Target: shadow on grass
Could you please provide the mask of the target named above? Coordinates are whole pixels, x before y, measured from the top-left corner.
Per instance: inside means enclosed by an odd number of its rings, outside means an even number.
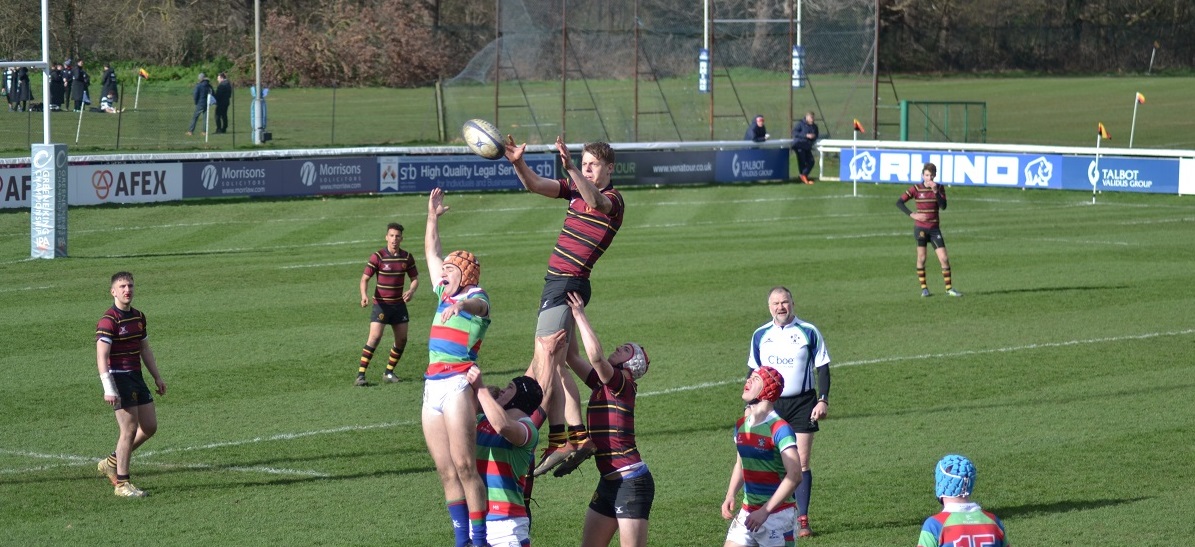
[[[1117,290],[1130,288],[1130,285],[1110,285],[1102,286],[1094,285],[1092,286],[1073,286],[1051,287],[1039,287],[984,291],[977,291],[973,290],[966,293],[967,296],[976,295],[1000,295],[1026,293],[1045,293],[1058,292],[1081,291],[1089,291],[1108,290],[1113,289]]]
[[[1029,504],[1006,507],[994,507],[985,509],[995,514],[1005,521],[1016,518],[1098,509],[1143,501],[1151,499],[1147,497],[1136,497],[1132,498],[1121,498],[1086,500],[1067,500],[1050,503]]]
[[[994,507],[983,506],[984,510],[993,513],[1005,522],[1015,519],[1045,515],[1067,513],[1077,511],[1086,511],[1133,503],[1150,499],[1146,497],[1137,497],[1133,498],[1123,498],[1084,500],[1067,500],[1050,503],[1029,504],[1004,507]],[[878,522],[871,525],[842,531],[901,529],[912,527],[920,527],[930,515]],[[816,528],[818,535],[828,536],[835,533],[832,529]]]

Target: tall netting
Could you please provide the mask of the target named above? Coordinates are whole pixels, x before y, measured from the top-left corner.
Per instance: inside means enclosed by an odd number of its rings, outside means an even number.
[[[800,0],[800,41],[805,50],[805,86],[794,89],[791,82],[792,44],[797,41],[797,0],[711,1],[710,40],[713,95],[698,92],[698,54],[703,45],[706,19],[701,2],[668,2],[660,0],[611,0],[599,3],[577,0],[500,0],[494,31],[478,39],[477,52],[465,69],[444,84],[444,112],[450,136],[467,118],[493,118],[502,130],[530,143],[548,143],[561,133],[571,142],[601,139],[615,141],[705,140],[711,138],[728,141],[742,138],[750,117],[764,115],[773,138],[786,138],[791,131],[790,104],[795,119],[812,109],[827,135],[849,135],[852,118],[870,120],[875,10],[872,0]]]

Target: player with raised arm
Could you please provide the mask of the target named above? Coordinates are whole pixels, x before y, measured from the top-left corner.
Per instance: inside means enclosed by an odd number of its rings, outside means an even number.
[[[388,224],[386,234],[386,246],[370,255],[359,283],[360,303],[362,308],[370,304],[367,294],[369,278],[377,276],[373,297],[373,304],[369,334],[361,355],[355,386],[366,386],[366,372],[386,325],[390,325],[393,332],[394,342],[390,350],[386,370],[382,379],[389,384],[399,382],[395,369],[405,350],[408,337],[409,315],[406,305],[414,295],[418,286],[418,270],[414,257],[400,246],[403,239],[403,225],[393,222]],[[410,279],[409,289],[403,290],[406,278]]]
[[[594,459],[601,478],[587,510],[582,537],[582,547],[606,547],[617,531],[621,547],[640,547],[647,544],[650,511],[654,500],[655,488],[654,478],[638,451],[635,435],[635,415],[637,383],[647,372],[650,361],[644,349],[633,341],[618,346],[608,357],[604,355],[601,343],[586,315],[584,302],[579,294],[569,293],[568,304],[587,353],[588,360],[568,361],[568,366],[593,390],[587,410],[591,441],[595,447]],[[570,469],[557,469],[555,475],[560,476],[572,470],[581,460],[574,456],[560,466],[572,464]]]
[[[450,208],[443,203],[443,189],[435,188],[429,196],[427,225],[425,233],[425,254],[429,274],[439,276],[434,289],[438,302],[429,337],[429,364],[426,371],[422,416],[423,433],[444,490],[449,514],[453,524],[457,547],[468,545],[482,546],[486,541],[486,488],[477,471],[475,395],[466,374],[476,363],[481,345],[491,321],[489,297],[479,285],[480,265],[473,253],[459,249],[442,258],[437,219]]]
[[[795,489],[802,479],[796,437],[789,424],[774,411],[774,404],[784,389],[784,379],[775,368],[764,366],[754,370],[745,382],[742,398],[746,404],[745,413],[734,426],[734,439],[737,451],[736,462],[731,472],[729,484],[721,509],[723,518],[732,519],[724,547],[790,547],[795,545],[794,533]],[[736,513],[735,504],[742,491],[741,506]]]
[[[564,328],[570,335],[569,344],[560,347],[551,362],[563,371],[566,361],[570,365],[583,363],[569,311],[568,293],[578,293],[588,306],[591,294],[590,275],[595,264],[612,242],[622,224],[625,205],[622,196],[610,180],[614,170],[614,152],[608,143],[594,142],[584,145],[579,169],[572,160],[568,148],[559,136],[555,144],[568,178],[551,179],[540,176],[522,159],[527,145],[516,145],[512,137],[507,135],[506,154],[525,189],[545,197],[568,200],[564,223],[550,257],[539,307],[536,337],[546,336]],[[549,444],[534,474],[541,475],[572,456],[583,460],[594,453],[582,420],[579,390],[571,375],[561,372],[557,392],[562,396],[550,396],[545,400],[549,418]]]
[[[982,509],[980,505],[972,501],[970,497],[975,485],[976,469],[972,462],[964,456],[952,454],[942,458],[935,467],[935,496],[942,505],[942,511],[926,519],[922,527],[917,547],[960,547],[965,546],[1008,547],[1003,523],[996,515]]]
[[[115,301],[98,322],[96,332],[96,362],[104,393],[104,401],[114,409],[119,432],[115,450],[106,458],[99,461],[97,466],[100,473],[106,475],[114,487],[115,495],[125,497],[144,497],[147,493],[130,483],[130,462],[132,453],[157,432],[158,425],[154,400],[143,378],[142,362],[155,381],[157,395],[165,395],[166,385],[159,372],[154,354],[149,344],[145,315],[131,305],[134,293],[134,279],[131,273],[122,270],[111,277],[110,293]]]
[[[477,428],[477,461],[478,471],[487,486],[487,524],[488,542],[491,547],[522,547],[530,544],[530,512],[527,506],[529,472],[534,461],[534,450],[539,438],[538,428],[543,423],[544,413],[539,409],[544,393],[537,380],[529,376],[517,376],[503,389],[484,386],[480,368],[471,367],[467,376],[477,395],[480,412]],[[537,360],[542,352],[544,360],[565,337],[562,330],[552,336],[537,338],[536,345]]]

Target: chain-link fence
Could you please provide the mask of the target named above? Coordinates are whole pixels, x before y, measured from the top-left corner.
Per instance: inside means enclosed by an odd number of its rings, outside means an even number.
[[[475,53],[459,73],[440,84],[417,89],[309,87],[282,89],[267,97],[268,127],[276,147],[459,143],[459,127],[471,117],[491,119],[521,142],[551,143],[558,134],[571,141],[683,141],[742,138],[750,119],[761,113],[768,121],[772,138],[788,138],[793,121],[814,110],[825,136],[848,134],[853,116],[865,119],[871,105],[871,50],[874,32],[874,3],[868,0],[801,0],[801,18],[796,17],[797,0],[757,4],[769,9],[747,9],[747,2],[711,1],[710,46],[713,59],[713,94],[698,92],[697,59],[704,42],[706,15],[689,5],[649,0],[613,0],[597,3],[574,0],[501,0],[493,28],[475,28]],[[68,143],[73,151],[104,150],[130,151],[226,149],[251,143],[248,87],[236,83],[229,135],[184,136],[193,111],[189,82],[149,80],[143,81],[136,107],[132,84],[122,91],[122,116],[84,112],[81,118],[54,114],[53,141]],[[38,119],[29,124],[0,117],[0,146],[22,151],[42,138]],[[792,45],[799,39],[805,50],[805,86],[795,90],[791,84]],[[135,73],[121,81],[137,82]]]
[[[43,109],[51,108],[51,142],[66,143],[72,152],[109,152],[113,151],[148,152],[167,150],[224,149],[251,143],[249,106],[252,102],[247,90],[239,89],[234,92],[228,111],[228,132],[216,134],[216,109],[213,105],[198,117],[192,135],[187,135],[195,109],[192,91],[180,84],[144,80],[139,90],[136,76],[123,80],[135,83],[119,86],[112,113],[101,110],[100,86],[93,83],[87,92],[91,102],[78,111],[69,96],[59,111],[52,109],[43,88],[41,71],[30,71],[30,83],[34,98],[21,111],[14,105],[0,106],[0,151],[28,153],[31,144],[43,142]]]
[[[698,55],[704,43],[706,17],[700,8],[673,12],[647,1],[613,0],[603,3],[609,17],[571,18],[572,13],[592,14],[580,0],[502,0],[495,30],[462,72],[446,82],[444,96],[445,125],[453,129],[472,117],[494,118],[501,129],[533,143],[551,142],[560,133],[570,140],[630,141],[740,139],[752,117],[764,114],[773,138],[787,138],[793,121],[814,110],[826,133],[849,132],[852,118],[871,112],[871,50],[874,34],[874,2],[862,0],[803,1],[800,20],[795,19],[797,2],[759,3],[753,11],[741,2],[711,2],[710,35],[712,94],[698,92]],[[793,90],[791,84],[792,48],[800,24],[800,42],[805,48],[807,86]]]

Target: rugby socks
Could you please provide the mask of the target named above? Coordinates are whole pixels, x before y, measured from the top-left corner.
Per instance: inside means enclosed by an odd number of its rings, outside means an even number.
[[[917,268],[916,272],[920,285],[921,290],[927,289],[926,278],[926,272],[925,268]]]
[[[589,436],[586,427],[583,425],[568,425],[568,433],[567,437],[569,442],[579,446],[588,440]]]
[[[948,267],[942,270],[942,275],[944,279],[945,289],[948,291],[952,289],[952,284],[951,271]]]
[[[465,499],[460,499],[447,502],[447,508],[452,523],[455,541],[455,547],[462,547],[469,542],[469,514]]]
[[[474,546],[488,545],[487,538],[486,514],[483,510],[479,512],[468,512],[468,515],[472,540]]]
[[[358,371],[359,375],[364,375],[369,365],[376,347],[374,346],[365,345],[363,348],[360,360],[359,369]]]
[[[802,472],[801,482],[797,487],[795,493],[796,501],[798,508],[798,516],[804,516],[808,514],[808,508],[811,495],[812,473],[810,469]]]
[[[568,439],[568,434],[565,425],[549,425],[548,446],[549,449],[561,447],[565,445]]]
[[[112,454],[107,457],[107,464],[115,470],[117,466],[116,453],[112,452]]]
[[[130,475],[126,474],[123,475],[119,474],[117,476],[117,482],[119,483],[124,482],[128,482],[130,479]]]
[[[403,349],[401,349],[397,346],[392,346],[389,354],[386,372],[392,375],[403,353]]]

